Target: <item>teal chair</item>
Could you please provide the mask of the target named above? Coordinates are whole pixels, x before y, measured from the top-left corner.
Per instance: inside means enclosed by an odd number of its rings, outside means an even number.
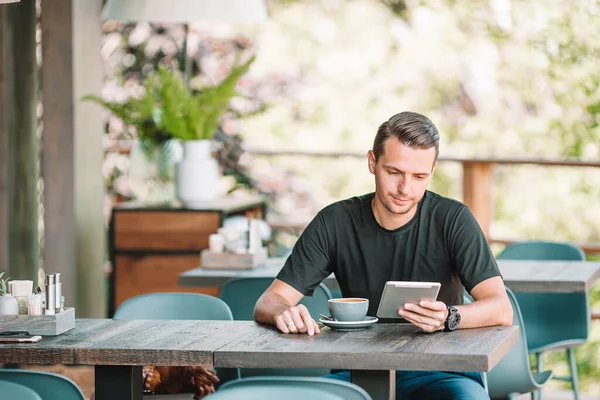
[[[255,305],[259,298],[273,282],[274,278],[236,278],[229,280],[222,286],[219,297],[222,300],[228,305],[232,312],[234,320],[254,320],[253,314]],[[319,314],[329,315],[328,304],[328,300],[332,298],[330,290],[322,283],[314,289],[313,296],[305,296],[299,303],[306,306],[312,316],[317,322],[319,318]]]
[[[515,292],[523,316],[524,322],[527,327],[529,352],[536,354],[538,373],[543,370],[542,354],[546,351],[560,349],[566,349],[570,370],[570,376],[553,378],[571,382],[575,398],[579,399],[579,390],[574,348],[586,342],[588,338],[590,325],[590,305],[588,293],[525,293]],[[498,255],[497,259],[512,260],[540,260],[585,261],[585,255],[581,249],[573,245],[565,243],[542,241],[529,241],[509,245]]]
[[[66,377],[56,374],[47,372],[31,370],[7,369],[0,369],[0,399],[39,400],[53,400],[57,399],[64,400],[85,400],[84,395],[76,384]],[[35,397],[31,397],[30,392],[24,392],[23,397],[5,395],[4,389],[9,387],[6,383],[10,383],[19,385],[34,392]],[[13,387],[13,390],[20,390]]]
[[[249,400],[279,399],[294,400],[372,400],[365,390],[357,385],[339,380],[313,377],[253,377],[227,382],[219,390],[205,398],[209,400],[236,400],[240,399]]]
[[[227,304],[215,297],[202,294],[188,293],[151,293],[133,297],[128,299],[122,303],[116,311],[113,318],[119,320],[151,319],[196,320],[233,320],[233,316]]]
[[[0,380],[0,393],[2,399],[29,400],[43,400],[36,392],[29,388],[25,386],[7,381]]]
[[[219,296],[230,308],[233,314],[234,320],[253,320],[253,314],[255,305],[258,299],[273,282],[273,278],[252,278],[235,278],[228,281],[222,286]],[[330,290],[322,283],[314,289],[313,296],[304,296],[300,303],[306,306],[314,320],[318,321],[320,314],[329,315],[328,304],[328,300],[332,298]],[[328,375],[331,371],[328,369],[275,369],[254,368],[250,369],[241,369],[241,377],[271,375],[317,376]]]
[[[113,318],[119,320],[163,319],[184,320],[233,320],[233,316],[227,304],[218,298],[209,295],[190,293],[151,293],[130,298],[123,302],[116,311]],[[228,369],[216,368],[217,374],[221,382],[240,378],[239,369]]]
[[[487,373],[487,381],[488,391],[492,400],[497,399],[515,399],[519,394],[530,393],[533,400],[534,392],[542,388],[543,385],[551,379],[552,375],[552,371],[545,371],[532,374],[529,359],[529,354],[527,344],[527,336],[526,325],[523,320],[518,302],[514,294],[507,287],[506,291],[513,308],[513,325],[519,326],[519,337],[518,341],[510,351],[496,365],[491,371]]]

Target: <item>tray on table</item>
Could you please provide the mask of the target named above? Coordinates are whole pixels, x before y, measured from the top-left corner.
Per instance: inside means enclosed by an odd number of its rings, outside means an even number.
[[[75,309],[71,307],[65,308],[63,312],[58,313],[54,315],[0,315],[0,331],[27,331],[30,335],[51,336],[59,335],[75,327]]]

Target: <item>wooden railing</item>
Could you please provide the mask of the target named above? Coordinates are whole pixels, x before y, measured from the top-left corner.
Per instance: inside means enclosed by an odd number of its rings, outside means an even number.
[[[555,160],[532,158],[473,158],[439,157],[440,162],[454,162],[462,164],[463,178],[463,201],[471,210],[478,221],[485,235],[491,243],[509,244],[520,240],[520,238],[499,238],[491,237],[491,226],[493,218],[493,195],[494,173],[496,167],[510,165],[528,165],[566,167],[589,167],[600,168],[600,161],[586,161],[571,159],[561,159]],[[338,158],[347,157],[364,159],[366,155],[362,153],[342,152],[326,152],[278,151],[251,150],[252,155],[270,157],[279,156],[328,158]],[[600,243],[577,243],[587,254],[600,253]],[[282,229],[296,231],[301,231],[304,226],[296,226],[294,222],[278,221],[274,222]]]

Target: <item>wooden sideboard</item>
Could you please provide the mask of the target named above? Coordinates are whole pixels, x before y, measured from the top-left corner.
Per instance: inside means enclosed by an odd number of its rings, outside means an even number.
[[[214,234],[228,216],[241,215],[252,218],[265,218],[265,200],[261,197],[232,198],[228,197],[212,201],[195,208],[186,208],[173,205],[145,206],[138,203],[123,203],[113,209],[109,230],[109,248],[112,267],[109,308],[109,316],[113,315],[115,310],[124,300],[137,295],[156,292],[194,292],[218,296],[219,287],[190,288],[178,286],[178,278],[181,273],[200,266],[200,252],[208,247],[208,236]]]

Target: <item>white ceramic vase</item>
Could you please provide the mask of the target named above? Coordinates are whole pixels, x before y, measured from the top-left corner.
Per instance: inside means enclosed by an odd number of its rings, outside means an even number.
[[[16,298],[10,295],[6,294],[1,296],[0,297],[0,315],[19,315],[18,304]]]
[[[217,186],[219,174],[218,165],[217,161],[212,157],[211,140],[183,141],[183,159],[177,164],[176,171],[176,176],[177,196],[185,205],[193,207],[214,199],[217,193]]]
[[[129,158],[130,162],[129,175],[130,190],[135,199],[148,204],[165,203],[175,200],[175,166],[182,158],[182,148],[180,142],[176,140],[169,140],[161,145],[157,145],[150,142],[141,140],[131,150]]]

